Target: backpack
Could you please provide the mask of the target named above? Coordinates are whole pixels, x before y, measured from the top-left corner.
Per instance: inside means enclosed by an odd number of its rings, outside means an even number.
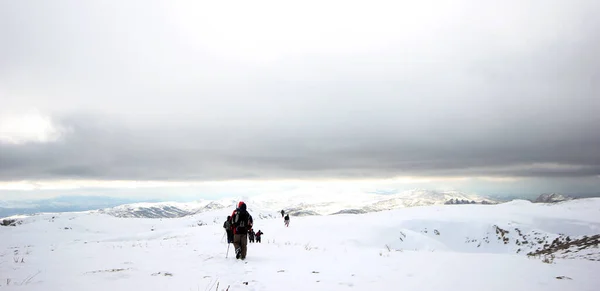
[[[242,209],[237,209],[233,217],[232,218],[232,224],[235,228],[235,232],[239,234],[246,234],[248,230],[251,225],[251,220],[250,215],[246,210]]]

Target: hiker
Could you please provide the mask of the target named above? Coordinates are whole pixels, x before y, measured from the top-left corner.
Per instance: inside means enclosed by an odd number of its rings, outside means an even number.
[[[242,201],[240,201],[237,208],[233,212],[231,216],[231,222],[233,230],[234,236],[233,242],[235,250],[236,255],[236,259],[240,259],[245,260],[247,252],[248,234],[248,230],[252,228],[253,221],[252,216],[248,213],[246,204]]]
[[[249,241],[250,243],[254,243],[255,241],[255,233],[253,229],[250,229],[248,233]]]
[[[284,212],[285,214],[284,210],[281,210],[281,214],[283,218],[284,216]]]
[[[290,222],[289,214],[286,214],[284,219],[284,223],[286,227],[289,227],[289,220]]]
[[[223,227],[225,229],[227,236],[227,243],[233,243],[233,237],[234,239],[233,231],[232,229],[230,219],[231,221],[231,216],[227,216],[227,220],[224,222]]]
[[[261,238],[262,234],[264,234],[260,229],[259,231],[255,233],[256,242],[259,243],[261,243]]]

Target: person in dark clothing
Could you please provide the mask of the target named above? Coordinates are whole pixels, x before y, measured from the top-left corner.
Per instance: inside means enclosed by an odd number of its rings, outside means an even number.
[[[261,237],[264,233],[260,230],[259,231],[255,233],[256,242],[259,243],[261,243]]]
[[[249,241],[250,243],[254,243],[255,241],[255,231],[254,233],[253,229],[249,229],[251,230],[248,233]]]
[[[285,210],[281,210],[281,214],[283,218],[285,213],[284,211]]]
[[[233,237],[234,239],[233,231],[232,229],[230,219],[231,221],[231,216],[228,216],[226,221],[224,222],[223,227],[225,229],[227,236],[227,242],[229,243],[233,243]]]
[[[284,223],[286,227],[289,227],[289,220],[290,222],[289,214],[286,214],[284,219]]]
[[[231,224],[233,229],[234,237],[233,242],[235,249],[236,259],[240,259],[245,260],[247,252],[248,234],[248,230],[252,229],[253,220],[251,216],[246,209],[246,204],[242,201],[240,201],[236,210],[234,210],[231,216]]]

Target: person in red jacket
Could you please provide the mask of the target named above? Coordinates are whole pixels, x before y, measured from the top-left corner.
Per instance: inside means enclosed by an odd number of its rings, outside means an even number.
[[[264,233],[260,230],[259,231],[255,233],[255,238],[257,243],[261,243],[261,237]]]
[[[231,216],[231,224],[234,235],[233,242],[235,249],[236,259],[240,259],[245,260],[247,252],[248,236],[248,231],[252,228],[253,222],[252,216],[248,213],[246,205],[243,201],[240,201],[236,210],[234,210]]]

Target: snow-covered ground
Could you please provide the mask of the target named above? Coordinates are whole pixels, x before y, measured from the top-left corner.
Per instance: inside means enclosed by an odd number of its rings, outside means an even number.
[[[600,264],[597,247],[583,249],[578,256],[575,249],[563,260],[559,256],[550,264],[542,262],[541,258],[529,258],[526,253],[540,248],[558,237],[578,238],[600,234],[600,199],[582,199],[550,205],[518,201],[497,205],[447,205],[406,208],[356,215],[293,217],[289,228],[285,228],[280,217],[255,220],[255,229],[265,232],[262,244],[250,244],[246,261],[235,260],[224,241],[222,223],[232,209],[219,209],[181,218],[166,219],[120,218],[97,212],[46,214],[17,218],[23,222],[16,226],[0,227],[0,290],[218,290],[260,290],[382,290],[391,288],[402,290],[504,290],[598,290],[600,283]],[[253,207],[254,212],[267,212]]]

